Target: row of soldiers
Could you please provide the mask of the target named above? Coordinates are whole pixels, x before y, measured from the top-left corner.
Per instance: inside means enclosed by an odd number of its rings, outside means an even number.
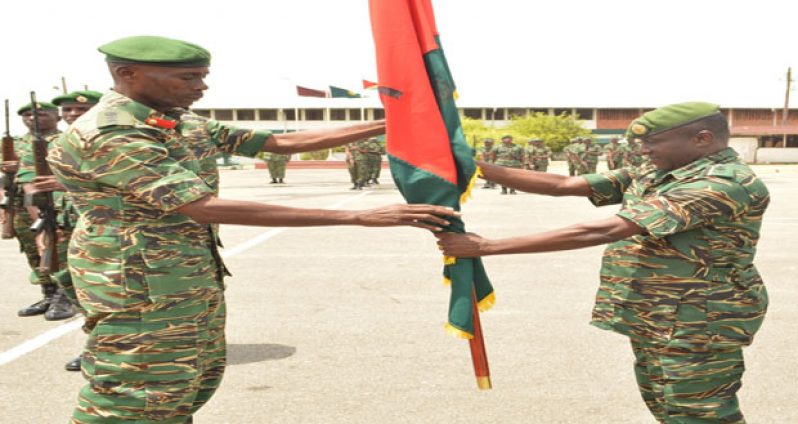
[[[570,176],[596,173],[599,157],[605,155],[608,169],[612,170],[632,166],[640,166],[645,161],[642,153],[640,144],[634,140],[630,140],[626,143],[621,143],[618,138],[611,138],[609,143],[603,147],[596,145],[590,137],[575,137],[563,150],[566,156]]]
[[[45,158],[35,158],[34,143],[40,138],[46,142],[48,148],[61,134],[57,126],[62,118],[69,125],[99,101],[101,93],[89,90],[81,90],[59,96],[48,102],[31,102],[16,110],[29,132],[22,137],[11,137],[7,118],[1,169],[4,176],[4,205],[0,217],[3,224],[3,239],[16,238],[31,270],[29,282],[41,288],[42,298],[18,311],[18,316],[25,317],[43,315],[46,320],[53,321],[67,319],[75,315],[79,309],[67,267],[67,250],[72,231],[77,220],[77,215],[69,197],[51,175],[38,175],[42,168],[33,166],[36,160],[43,162]],[[52,195],[56,226],[54,240],[56,257],[49,257],[49,253],[43,248],[41,241],[45,235],[43,230],[37,233],[34,223],[45,211],[42,197]],[[68,361],[65,368],[70,371],[80,371],[80,356]]]
[[[351,181],[353,185],[351,190],[360,190],[372,184],[378,185],[382,166],[382,158],[385,153],[385,146],[377,137],[361,140],[345,145],[346,161]]]
[[[504,135],[501,139],[501,144],[494,147],[494,140],[490,138],[483,140],[483,145],[477,152],[477,156],[480,160],[502,166],[512,168],[523,168],[543,172],[547,172],[548,167],[552,152],[550,148],[544,144],[543,140],[539,138],[534,138],[529,140],[527,149],[513,143],[513,137],[510,135]],[[516,194],[515,189],[502,186],[501,194]],[[491,189],[496,187],[495,183],[486,181],[482,188]]]

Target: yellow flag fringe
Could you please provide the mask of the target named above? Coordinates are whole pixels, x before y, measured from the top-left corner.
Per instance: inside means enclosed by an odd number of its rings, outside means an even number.
[[[445,328],[446,332],[452,335],[462,339],[466,339],[468,340],[473,339],[473,335],[466,332],[460,329],[455,327],[449,323],[447,323],[446,325],[445,323]]]

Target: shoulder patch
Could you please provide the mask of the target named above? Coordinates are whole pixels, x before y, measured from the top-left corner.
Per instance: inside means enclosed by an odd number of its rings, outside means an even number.
[[[96,123],[97,127],[99,128],[111,126],[133,126],[136,124],[136,120],[133,114],[117,109],[108,109],[98,113]]]
[[[729,179],[737,179],[738,173],[737,167],[730,165],[723,164],[721,165],[715,165],[710,167],[707,171],[706,175],[711,176]]]

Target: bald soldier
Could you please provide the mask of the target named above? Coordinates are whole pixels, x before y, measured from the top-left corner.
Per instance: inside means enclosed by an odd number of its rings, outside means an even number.
[[[202,164],[225,153],[254,157],[260,151],[284,154],[325,149],[384,133],[384,121],[332,129],[281,134],[239,129],[213,121],[187,117],[187,107],[202,97],[210,64],[210,53],[202,47],[182,41],[152,36],[127,37],[101,46],[114,82],[114,90],[104,95],[97,106],[79,118],[59,140],[49,160],[60,182],[67,188],[80,215],[71,241],[69,263],[74,286],[91,328],[82,363],[88,384],[82,388],[71,423],[137,422],[180,423],[192,422],[192,415],[208,401],[219,385],[225,368],[225,308],[223,276],[228,275],[216,246],[216,234],[209,224],[216,223],[263,226],[305,226],[338,225],[383,226],[408,225],[435,231],[449,224],[444,217],[457,214],[447,208],[423,205],[400,205],[360,211],[301,209],[251,202],[220,199],[202,176],[209,176]],[[183,133],[182,124],[192,120],[190,137]]]
[[[538,234],[493,240],[473,234],[440,233],[438,242],[445,255],[461,257],[568,250],[609,243],[603,256],[600,284],[593,313],[592,325],[628,336],[635,358],[634,370],[641,395],[654,417],[661,423],[745,423],[736,397],[744,370],[742,347],[751,343],[763,320],[768,302],[767,292],[753,262],[762,221],[770,197],[764,184],[728,145],[729,126],[717,105],[696,102],[671,105],[647,113],[632,122],[629,132],[641,140],[641,152],[648,156],[653,166],[618,170],[572,178],[481,164],[485,177],[527,192],[557,196],[586,196],[594,205],[623,204],[614,217]]]

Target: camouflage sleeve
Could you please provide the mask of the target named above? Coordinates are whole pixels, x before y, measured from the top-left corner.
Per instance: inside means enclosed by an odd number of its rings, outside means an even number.
[[[214,120],[207,121],[207,128],[214,141],[222,152],[249,157],[254,157],[262,150],[265,143],[272,135],[270,131],[240,129],[226,125]]]
[[[172,211],[208,195],[215,193],[195,173],[181,166],[178,161],[171,158],[168,151],[162,143],[146,134],[134,132],[118,133],[102,141],[89,162],[85,164],[95,171],[91,175],[95,182],[113,187],[145,201],[156,208],[166,211]]]
[[[16,180],[18,184],[22,184],[31,183],[36,174],[35,173],[33,157],[32,151],[25,151],[19,158],[19,168],[16,175]]]
[[[707,225],[720,218],[725,219],[738,216],[746,211],[751,202],[750,196],[742,186],[734,181],[721,179],[702,179],[675,187],[656,196],[648,197],[625,205],[617,215],[637,224],[654,237],[663,237]]]
[[[590,187],[591,193],[588,198],[593,205],[598,206],[602,206],[621,203],[623,199],[623,195],[633,178],[629,169],[621,169],[602,173],[584,175],[581,177],[586,180]]]

